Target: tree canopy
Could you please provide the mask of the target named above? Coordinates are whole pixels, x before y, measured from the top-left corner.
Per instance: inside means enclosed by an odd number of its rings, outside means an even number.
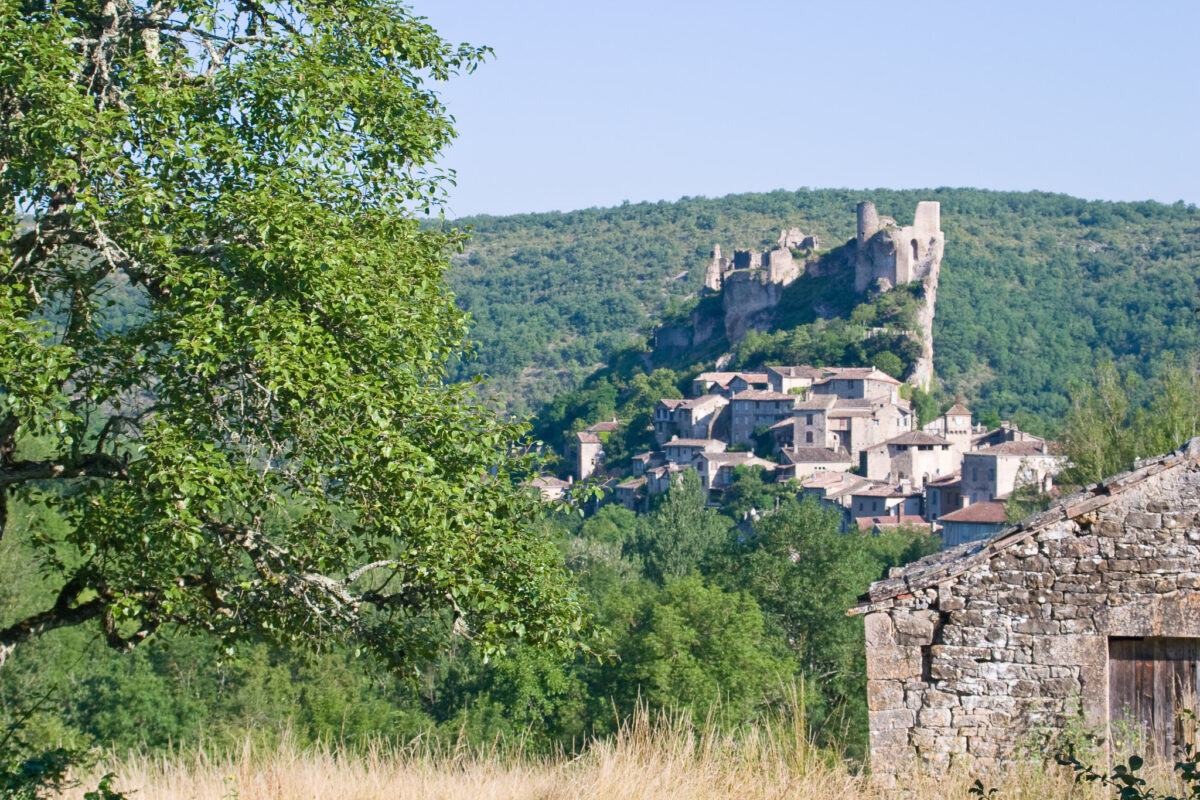
[[[409,667],[459,633],[492,653],[514,640],[566,644],[580,625],[581,613],[551,544],[530,530],[541,504],[519,485],[532,465],[516,447],[525,432],[476,398],[472,385],[447,382],[447,364],[463,352],[468,320],[442,281],[449,251],[464,242],[460,232],[419,224],[418,215],[436,212],[448,179],[432,163],[455,130],[432,84],[476,67],[487,49],[447,43],[421,19],[393,0],[272,3],[0,0],[0,238],[6,247],[0,286],[0,512],[13,500],[50,509],[68,524],[32,531],[32,559],[51,587],[45,603],[0,622],[0,665],[23,642],[59,627],[98,622],[109,645],[128,649],[166,623],[213,632],[231,646],[246,638],[320,647],[339,639]]]

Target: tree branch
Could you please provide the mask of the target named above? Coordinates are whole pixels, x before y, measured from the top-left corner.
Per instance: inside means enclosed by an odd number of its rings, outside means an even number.
[[[85,477],[93,477],[120,480],[128,480],[128,473],[125,462],[113,456],[102,453],[92,453],[75,460],[50,460],[13,462],[0,467],[0,488],[33,480],[62,479]]]
[[[19,645],[31,639],[59,628],[77,625],[99,616],[104,610],[109,598],[102,592],[90,600],[80,605],[71,605],[86,587],[87,572],[80,570],[62,587],[52,608],[26,618],[0,631],[0,669]]]

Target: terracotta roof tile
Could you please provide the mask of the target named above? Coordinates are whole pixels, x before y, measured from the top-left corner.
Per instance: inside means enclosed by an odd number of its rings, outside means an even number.
[[[906,525],[928,526],[929,522],[919,515],[888,515],[884,516],[866,516],[854,518],[856,523],[861,530],[869,530],[877,526],[884,527]]]
[[[836,451],[830,448],[818,447],[795,447],[793,448],[784,448],[782,452],[785,459],[789,460],[792,464],[801,463],[853,463],[850,455],[844,451]]]
[[[675,438],[663,444],[663,448],[675,446],[677,447],[706,448],[715,444],[721,445],[725,444],[721,440],[713,439]]]
[[[1007,516],[1004,504],[996,502],[979,502],[940,516],[939,520],[943,522],[1002,523],[1007,521]]]
[[[797,395],[776,392],[768,390],[748,389],[733,395],[733,400],[773,401],[781,401],[785,400],[796,401],[799,399]]]

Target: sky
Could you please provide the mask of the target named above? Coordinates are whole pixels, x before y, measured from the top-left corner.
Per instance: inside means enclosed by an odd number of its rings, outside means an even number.
[[[447,211],[450,217],[549,211],[777,189],[968,187],[1061,192],[1090,199],[1200,202],[1200,2],[1046,0],[817,2],[629,0],[410,0],[446,39],[492,46],[496,55],[472,74],[457,77],[437,88],[456,120],[459,137],[441,161],[458,174]]]

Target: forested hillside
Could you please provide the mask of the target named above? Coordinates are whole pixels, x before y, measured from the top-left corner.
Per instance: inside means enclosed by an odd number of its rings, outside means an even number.
[[[1184,204],[1090,202],[1063,195],[955,189],[900,191],[801,190],[637,204],[562,213],[461,219],[475,235],[449,277],[462,306],[473,312],[479,357],[460,367],[460,375],[489,374],[496,392],[516,411],[535,411],[555,396],[574,388],[616,349],[647,335],[656,321],[699,289],[712,246],[758,248],[775,240],[781,228],[794,226],[819,236],[825,248],[853,237],[857,201],[871,198],[882,212],[907,224],[919,199],[940,200],[947,242],[934,328],[936,369],[946,388],[967,398],[978,413],[1015,418],[1029,426],[1053,429],[1067,408],[1069,384],[1087,379],[1097,363],[1108,360],[1147,375],[1161,358],[1194,352],[1200,336],[1192,311],[1200,284],[1200,211]]]

